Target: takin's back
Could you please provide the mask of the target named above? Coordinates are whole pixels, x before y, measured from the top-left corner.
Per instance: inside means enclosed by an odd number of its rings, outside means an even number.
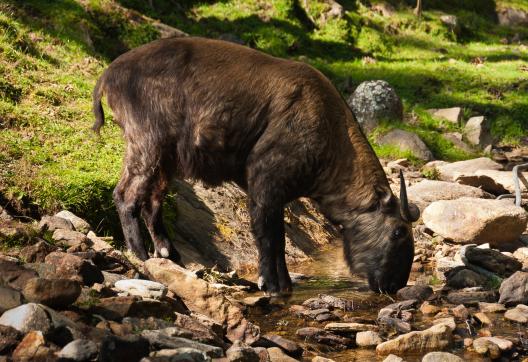
[[[276,58],[246,47],[221,41],[190,37],[162,39],[127,52],[116,59],[103,74],[94,92],[94,109],[97,117],[97,109],[102,93],[106,95],[116,121],[124,130],[125,139],[129,143],[143,142],[161,147],[175,155],[184,177],[198,178],[215,185],[228,180],[242,181],[246,160],[254,152],[260,152],[264,149],[289,152],[297,159],[316,159],[324,163],[333,151],[338,154],[344,151],[348,142],[345,119],[353,118],[345,102],[333,86],[320,72],[303,63]],[[102,123],[97,121],[93,128],[98,129]]]

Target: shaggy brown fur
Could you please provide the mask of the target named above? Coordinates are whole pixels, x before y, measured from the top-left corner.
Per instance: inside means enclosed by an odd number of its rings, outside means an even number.
[[[310,197],[318,202],[324,214],[335,223],[344,226],[345,253],[352,269],[365,271],[374,290],[394,291],[406,284],[413,256],[413,243],[410,220],[402,217],[398,201],[393,195],[379,162],[347,105],[330,81],[314,68],[302,63],[275,58],[245,47],[225,42],[200,38],[172,38],[152,42],[122,55],[111,64],[98,81],[94,91],[95,130],[99,131],[104,119],[100,99],[105,94],[116,121],[122,127],[127,146],[122,177],[113,194],[128,247],[144,260],[148,257],[139,233],[139,215],[143,217],[155,245],[155,254],[179,261],[179,255],[168,239],[162,222],[161,207],[169,180],[174,177],[198,179],[212,185],[233,180],[247,191],[252,228],[259,252],[260,287],[272,293],[291,291],[291,282],[286,268],[283,210],[285,204],[301,196]]]

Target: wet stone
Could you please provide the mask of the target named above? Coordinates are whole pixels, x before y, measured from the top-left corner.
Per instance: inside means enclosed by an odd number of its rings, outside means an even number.
[[[463,362],[465,361],[461,358],[453,354],[445,352],[430,352],[423,357],[422,362]]]
[[[477,339],[473,341],[472,347],[475,351],[476,352],[482,355],[487,355],[493,359],[497,359],[501,356],[501,352],[499,346],[491,341],[486,339],[485,337],[481,338],[477,338]]]
[[[356,345],[359,347],[375,347],[379,344],[383,342],[378,333],[373,331],[361,331],[363,332],[358,332],[356,335]]]
[[[453,304],[476,305],[480,302],[497,302],[497,294],[493,291],[471,291],[461,290],[459,291],[452,291],[448,293],[447,298],[449,302]]]
[[[456,268],[452,270],[445,273],[447,281],[447,286],[455,289],[459,289],[484,286],[488,280],[485,277],[471,270],[464,268]]]
[[[498,303],[492,303],[480,302],[479,304],[478,302],[479,309],[481,312],[490,313],[495,313],[504,312],[506,311],[506,307],[502,304]]]
[[[399,334],[403,333],[407,333],[411,331],[411,325],[407,322],[401,320],[397,318],[389,317],[382,317],[378,319],[378,324],[380,328],[381,329],[385,331],[394,331]]]
[[[324,328],[325,330],[333,332],[344,333],[352,333],[364,331],[377,331],[379,326],[373,325],[364,324],[356,323],[328,323]]]
[[[271,298],[268,296],[255,296],[253,297],[248,297],[244,298],[241,302],[245,305],[249,307],[263,307],[268,306]]]
[[[396,338],[382,343],[377,346],[376,352],[381,355],[387,355],[393,353],[423,353],[429,351],[442,350],[451,347],[453,343],[452,330],[447,326],[443,324],[435,325],[428,329],[423,331],[415,331],[399,336]]]
[[[169,349],[164,349],[156,351],[150,353],[150,357],[148,361],[171,361],[194,362],[206,362],[212,360],[202,352],[196,349],[184,347],[183,348]],[[142,362],[148,359],[143,359]]]
[[[408,286],[398,290],[397,294],[397,298],[401,300],[414,300],[423,301],[429,298],[433,294],[433,290],[430,286],[422,285],[414,285],[412,286]]]
[[[491,319],[484,313],[482,312],[478,312],[473,315],[474,317],[480,324],[485,325],[491,325],[492,323]]]
[[[354,341],[352,339],[340,336],[320,328],[310,327],[306,327],[300,329],[296,331],[296,335],[304,339],[309,342],[313,342],[331,346],[338,349],[345,349],[349,347],[354,345]]]
[[[393,354],[389,354],[383,361],[384,362],[404,362],[403,358],[400,357]]]
[[[519,304],[514,308],[506,311],[504,317],[509,320],[515,322],[519,323],[524,324],[528,323],[528,307],[527,305]]]
[[[452,311],[453,315],[457,318],[464,321],[468,319],[469,317],[469,312],[467,308],[462,304],[453,308]]]
[[[329,295],[319,294],[318,297],[308,299],[304,301],[302,305],[310,309],[329,309],[327,310],[339,309],[345,311],[349,311],[354,310],[354,301]]]
[[[271,362],[296,362],[297,360],[285,354],[280,348],[276,347],[272,347],[267,349],[269,356]]]
[[[420,311],[425,315],[433,315],[439,312],[440,310],[440,308],[434,305],[433,305],[426,301],[420,307]]]
[[[268,345],[261,345],[264,347],[278,347],[285,351],[289,355],[293,357],[298,357],[302,356],[303,348],[297,343],[293,341],[278,335],[267,334],[262,336],[258,343],[261,343],[262,339],[264,343],[268,342]]]
[[[222,348],[217,347],[194,341],[187,338],[177,337],[173,336],[175,330],[171,328],[164,330],[150,330],[142,331],[141,336],[147,340],[153,348],[160,349],[171,349],[185,347],[196,349],[203,352],[212,358],[218,358],[223,356],[223,352]]]
[[[528,304],[528,272],[518,271],[502,282],[499,290],[500,296],[499,302],[508,306],[520,304]]]

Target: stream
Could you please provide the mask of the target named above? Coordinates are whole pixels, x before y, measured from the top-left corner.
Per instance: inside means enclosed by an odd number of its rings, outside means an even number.
[[[374,324],[379,310],[385,306],[394,302],[391,296],[377,294],[369,290],[366,280],[356,276],[351,275],[344,260],[341,245],[337,245],[328,250],[323,251],[309,262],[291,267],[291,272],[304,274],[308,278],[295,283],[292,296],[286,301],[280,301],[268,309],[255,308],[250,310],[249,319],[259,325],[263,334],[269,333],[281,335],[302,345],[305,350],[302,361],[310,361],[316,354],[337,361],[383,361],[386,356],[378,356],[375,350],[356,347],[341,351],[332,350],[332,348],[321,344],[306,342],[295,333],[299,328],[308,327],[314,327],[323,328],[327,322],[318,322],[314,320],[306,320],[289,311],[289,307],[321,294],[325,294],[343,298],[353,301],[354,309],[342,314],[341,318],[361,318]],[[508,338],[512,337],[518,339],[524,347],[524,352],[518,359],[528,356],[527,349],[528,345],[526,329],[520,326],[503,319],[503,313],[486,313],[492,321],[492,325],[479,327],[474,333],[473,338],[486,335],[499,336]],[[466,324],[457,322],[457,329],[454,333],[455,337],[454,349],[446,351],[457,355],[468,361],[489,361],[490,359],[464,349],[463,338],[457,338],[456,333],[458,329],[467,329]],[[423,316],[421,312],[417,311],[410,322],[414,330],[420,330],[431,326],[434,316]],[[412,273],[408,285],[412,284],[419,280],[428,279],[432,271],[427,269],[422,273]],[[408,362],[421,361],[423,354],[407,354],[399,356]],[[455,306],[445,303],[432,302],[437,306],[447,309]],[[468,307],[470,313],[478,312],[478,308]],[[438,290],[442,286],[437,286],[434,290]]]

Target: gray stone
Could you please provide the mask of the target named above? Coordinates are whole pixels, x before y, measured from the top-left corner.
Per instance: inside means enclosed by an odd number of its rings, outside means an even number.
[[[472,144],[479,147],[484,148],[493,143],[493,139],[490,132],[490,124],[488,120],[483,116],[479,116],[477,117],[473,117],[469,119],[464,128],[464,133],[467,140]]]
[[[118,291],[125,292],[131,295],[138,296],[144,298],[158,299],[162,299],[166,295],[167,291],[167,287],[160,283],[148,280],[136,279],[126,279],[124,280],[119,280],[114,283],[115,287]]]
[[[434,117],[440,119],[445,120],[451,123],[457,124],[460,123],[462,116],[462,108],[460,107],[451,107],[453,108],[434,109],[430,109],[426,111],[431,114]]]
[[[456,200],[443,200],[432,203],[425,209],[422,216],[425,226],[443,237],[456,243],[465,244],[473,243],[478,244],[489,243],[493,245],[499,245],[517,240],[524,231],[528,221],[528,215],[525,210],[512,204],[510,200],[493,200],[464,197]]]
[[[73,225],[75,229],[76,230],[85,234],[89,232],[91,228],[90,224],[88,222],[72,213],[72,212],[65,210],[63,210],[56,214],[55,216],[63,218],[69,220]]]
[[[432,287],[425,285],[417,285],[419,284],[411,286],[407,286],[397,291],[397,298],[401,300],[414,300],[423,301],[429,298],[433,293]]]
[[[73,224],[68,220],[61,217],[55,216],[43,216],[38,225],[40,232],[48,231],[53,232],[58,229],[70,230],[74,230]]]
[[[423,357],[422,362],[463,362],[465,361],[461,358],[453,354],[445,352],[430,352]]]
[[[500,26],[501,25],[513,27],[511,26],[523,26],[528,25],[528,13],[524,10],[505,7],[498,10],[498,18]]]
[[[507,279],[503,281],[501,285],[499,290],[500,296],[499,303],[507,305],[528,304],[528,272],[518,271]]]
[[[398,96],[395,91],[386,81],[379,80],[367,81],[360,84],[348,100],[348,103],[352,109],[359,123],[365,132],[369,133],[379,125],[380,121],[385,120],[401,121],[403,118],[403,106],[401,100]]]
[[[89,241],[85,234],[77,231],[71,230],[56,229],[53,233],[52,238],[57,242],[66,246],[70,247],[74,246],[78,246],[82,244],[88,245]]]
[[[14,289],[7,287],[0,287],[0,314],[6,311],[17,307],[22,304],[22,296],[20,292]]]
[[[375,347],[379,344],[383,342],[378,333],[373,331],[361,331],[363,332],[358,332],[356,335],[356,345],[360,347]]]
[[[141,336],[147,340],[153,348],[160,349],[172,349],[185,347],[200,350],[212,358],[219,358],[223,356],[223,352],[222,348],[205,344],[186,338],[172,336],[176,330],[174,329],[169,328],[162,330],[146,330],[141,332]]]
[[[259,362],[260,360],[258,353],[252,348],[246,344],[240,341],[235,341],[231,347],[226,351],[226,357],[229,362]]]
[[[199,350],[191,348],[183,347],[182,348],[170,349],[164,349],[156,351],[150,353],[150,357],[157,358],[161,361],[166,361],[197,362],[206,362],[211,360],[209,357]],[[158,361],[158,359],[154,360]]]
[[[409,151],[416,157],[422,160],[429,161],[433,159],[433,155],[426,145],[420,138],[417,134],[402,130],[398,129],[395,129],[390,131],[386,134],[380,137],[377,141],[380,145],[390,145],[395,146],[404,151]]]
[[[62,349],[58,354],[58,357],[61,358],[73,361],[86,361],[91,360],[97,356],[98,352],[98,348],[96,344],[92,341],[85,339],[77,339],[65,345]]]
[[[52,323],[45,310],[35,303],[28,303],[4,312],[0,318],[0,325],[10,326],[23,333],[26,333],[32,330],[38,330],[46,333],[52,328]]]
[[[470,175],[474,174],[477,170],[502,170],[502,166],[489,158],[485,157],[479,158],[439,165],[435,167],[439,172],[441,180],[446,181],[454,181],[458,176],[463,175]]]
[[[524,324],[528,323],[528,305],[519,304],[514,308],[506,311],[504,317],[509,320],[512,321]]]
[[[472,305],[476,305],[480,302],[488,302],[488,303],[497,301],[497,297],[494,291],[475,291],[458,290],[454,291],[450,291],[447,296],[448,301],[453,304],[462,304],[470,306]]]

